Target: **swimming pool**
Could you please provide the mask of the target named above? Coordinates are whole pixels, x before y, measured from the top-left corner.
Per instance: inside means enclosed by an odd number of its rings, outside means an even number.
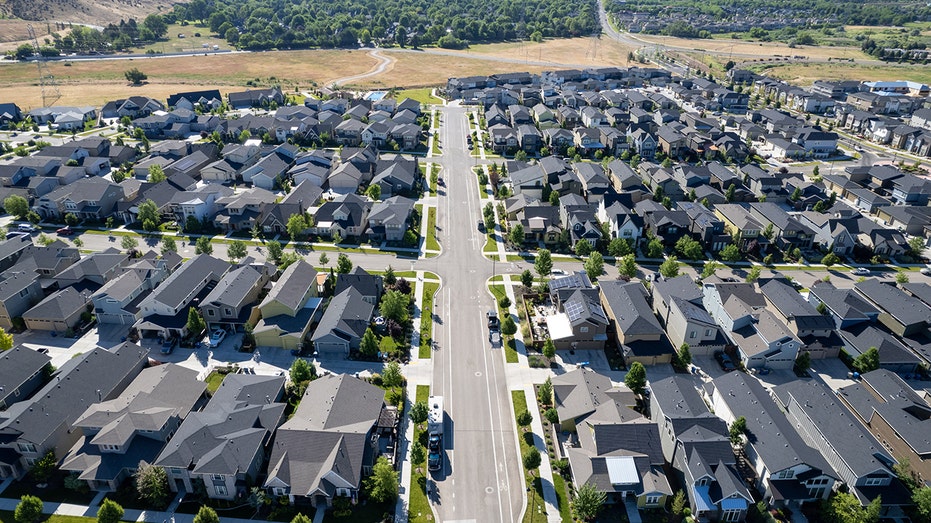
[[[378,101],[382,99],[387,95],[387,91],[373,91],[365,94],[365,99],[371,101]]]

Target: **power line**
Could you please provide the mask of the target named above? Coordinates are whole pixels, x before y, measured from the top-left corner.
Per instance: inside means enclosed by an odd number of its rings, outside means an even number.
[[[35,61],[37,65],[43,107],[49,107],[61,98],[61,94],[56,81],[49,69],[46,62],[46,58],[41,52],[36,33],[32,25],[30,23],[27,27],[29,37],[32,39],[34,50],[36,57]]]

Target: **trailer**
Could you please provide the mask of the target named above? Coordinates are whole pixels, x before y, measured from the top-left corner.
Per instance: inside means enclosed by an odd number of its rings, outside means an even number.
[[[443,463],[443,446],[444,424],[445,413],[443,400],[443,396],[430,396],[428,400],[429,409],[428,414],[428,469],[432,471],[441,470]]]

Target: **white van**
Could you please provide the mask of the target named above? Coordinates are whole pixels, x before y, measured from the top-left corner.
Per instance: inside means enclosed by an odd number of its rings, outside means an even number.
[[[27,232],[29,233],[37,231],[36,227],[30,224],[19,224],[17,229],[21,232]]]

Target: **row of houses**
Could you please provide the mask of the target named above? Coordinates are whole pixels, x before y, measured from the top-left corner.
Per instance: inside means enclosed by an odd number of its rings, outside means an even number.
[[[376,459],[383,456],[395,463],[398,410],[385,404],[384,390],[349,375],[326,375],[310,383],[292,417],[285,419],[285,377],[229,374],[211,396],[195,371],[173,364],[153,364],[144,348],[127,342],[109,350],[98,347],[75,358],[51,373],[48,356],[19,346],[0,355],[0,377],[5,384],[17,384],[16,393],[0,399],[6,410],[0,411],[0,478],[20,479],[45,455],[52,452],[62,471],[68,471],[94,491],[113,492],[145,463],[165,468],[172,493],[202,491],[211,499],[232,500],[246,496],[254,486],[264,489],[270,495],[287,497],[290,503],[327,507],[339,496],[356,501],[364,477],[369,474]]]

